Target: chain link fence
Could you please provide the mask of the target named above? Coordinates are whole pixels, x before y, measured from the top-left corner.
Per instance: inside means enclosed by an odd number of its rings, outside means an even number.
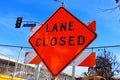
[[[18,77],[26,79],[31,77],[35,77],[36,67],[36,65],[24,64],[25,51],[26,52],[34,52],[32,48],[30,47],[19,46],[5,45],[0,44],[0,74],[3,74],[13,76],[14,73],[15,77]],[[84,52],[96,52],[96,55],[99,56],[104,55],[108,52],[110,52],[111,55],[115,55],[116,57],[116,59],[119,63],[120,61],[120,45],[115,45],[113,46],[105,46],[95,47],[91,47],[87,48]],[[50,80],[52,77],[47,69],[43,66],[42,68],[41,66],[39,77],[40,80]],[[70,80],[71,76],[70,76],[66,78],[64,74],[64,77],[65,78],[61,80]],[[59,78],[62,78],[63,76],[63,75],[60,75]],[[115,77],[119,75],[120,75],[120,74],[116,74]],[[120,71],[120,66],[119,68],[119,73]],[[81,71],[80,74],[82,74]]]

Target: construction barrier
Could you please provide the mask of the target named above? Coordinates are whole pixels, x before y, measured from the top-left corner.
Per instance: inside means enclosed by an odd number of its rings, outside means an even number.
[[[12,77],[10,76],[0,74],[0,80],[12,80],[12,79]],[[16,78],[16,76],[13,80],[26,80],[21,78]]]

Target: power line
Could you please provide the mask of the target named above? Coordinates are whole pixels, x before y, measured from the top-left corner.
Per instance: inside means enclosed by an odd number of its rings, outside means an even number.
[[[89,49],[93,49],[106,48],[111,48],[116,47],[120,47],[120,45],[111,45],[109,46],[102,46],[90,47],[86,48]],[[22,46],[9,45],[4,44],[0,44],[0,46],[10,47],[23,48],[27,48],[32,49],[32,47]]]
[[[89,49],[93,49],[106,48],[111,48],[116,47],[120,47],[120,45],[111,45],[109,46],[103,46],[91,47],[86,48]]]
[[[32,47],[20,46],[10,45],[0,44],[0,46],[11,47],[22,48],[27,48],[32,49]]]

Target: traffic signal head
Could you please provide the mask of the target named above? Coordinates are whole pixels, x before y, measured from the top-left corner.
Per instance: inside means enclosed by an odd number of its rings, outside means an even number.
[[[22,21],[22,17],[18,17],[16,23],[16,28],[20,28]]]

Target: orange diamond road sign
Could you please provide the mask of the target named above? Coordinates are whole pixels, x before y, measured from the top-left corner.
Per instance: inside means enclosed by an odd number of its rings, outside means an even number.
[[[97,34],[87,27],[84,23],[79,20],[63,7],[60,7],[43,25],[30,37],[29,42],[38,55],[39,55],[43,62],[52,74],[54,76],[56,76],[76,58],[90,43],[94,41],[97,36]]]

